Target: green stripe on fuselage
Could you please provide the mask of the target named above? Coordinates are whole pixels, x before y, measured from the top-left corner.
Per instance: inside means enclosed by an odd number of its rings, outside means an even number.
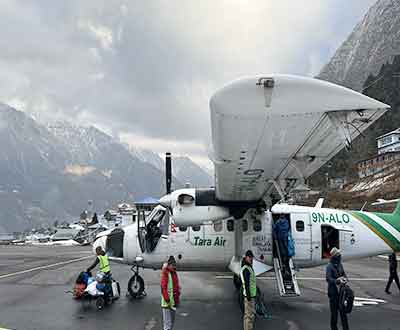
[[[400,232],[400,218],[399,216],[395,214],[385,213],[374,213],[374,214],[393,227],[396,231]]]
[[[356,218],[363,222],[365,224],[372,230],[382,239],[394,250],[396,251],[400,250],[400,242],[390,233],[380,225],[364,213],[360,212],[352,211],[351,214]],[[379,217],[383,220],[381,221],[386,221],[386,219],[382,218],[381,214]]]

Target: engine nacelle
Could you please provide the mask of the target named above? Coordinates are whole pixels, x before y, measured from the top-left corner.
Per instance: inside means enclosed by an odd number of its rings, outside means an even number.
[[[172,212],[172,219],[176,225],[199,225],[206,222],[226,219],[230,217],[230,212],[228,208],[223,206],[217,205],[219,203],[215,200],[215,196],[212,190],[203,191],[203,190],[188,188],[190,189],[183,189],[177,190],[165,196],[160,199],[160,204],[169,208]]]
[[[231,216],[228,208],[217,206],[204,206],[186,205],[182,205],[178,204],[173,210],[173,214],[172,218],[175,224],[179,226],[180,225],[190,226],[191,225],[200,225],[206,222],[226,219]]]

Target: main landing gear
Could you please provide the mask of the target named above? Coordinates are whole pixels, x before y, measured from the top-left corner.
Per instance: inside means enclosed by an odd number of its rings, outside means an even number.
[[[131,298],[136,299],[146,296],[144,280],[143,279],[139,274],[139,266],[138,264],[134,264],[131,269],[133,271],[133,275],[130,279],[128,283],[128,287],[127,289],[129,294]]]

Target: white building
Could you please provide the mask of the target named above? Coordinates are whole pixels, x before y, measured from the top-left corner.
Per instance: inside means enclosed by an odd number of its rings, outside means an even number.
[[[400,128],[397,129],[384,135],[383,135],[377,138],[378,152],[379,155],[384,153],[391,152],[400,151]]]

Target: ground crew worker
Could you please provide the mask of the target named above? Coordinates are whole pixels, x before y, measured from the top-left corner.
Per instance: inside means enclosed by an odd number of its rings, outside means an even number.
[[[99,265],[99,271],[107,275],[111,274],[110,273],[110,270],[109,261],[107,256],[103,250],[102,247],[98,246],[95,251],[97,256],[95,261],[93,263],[87,270],[88,273],[97,266],[98,263]]]
[[[330,320],[331,330],[338,330],[337,324],[338,320],[338,313],[340,313],[340,316],[343,330],[349,330],[347,315],[345,311],[339,309],[339,294],[338,285],[347,282],[347,278],[345,272],[341,263],[341,254],[340,250],[335,247],[330,251],[331,257],[330,262],[326,269],[326,280],[328,283],[328,294],[330,306],[331,318]]]
[[[163,321],[163,330],[172,330],[175,320],[176,309],[179,305],[180,291],[179,282],[176,270],[176,261],[174,257],[170,256],[167,262],[163,266],[161,274],[161,279],[160,283],[161,289],[161,302]]]
[[[243,322],[244,330],[252,330],[254,323],[255,307],[256,293],[257,289],[256,286],[256,278],[255,273],[252,266],[254,256],[251,250],[248,250],[245,254],[242,264],[241,273],[240,272],[241,278],[243,291],[244,301],[244,315]]]
[[[389,278],[385,291],[387,294],[391,294],[391,292],[389,290],[394,279],[400,291],[400,283],[397,271],[397,258],[395,253],[392,253],[389,257],[389,268],[390,274]]]

